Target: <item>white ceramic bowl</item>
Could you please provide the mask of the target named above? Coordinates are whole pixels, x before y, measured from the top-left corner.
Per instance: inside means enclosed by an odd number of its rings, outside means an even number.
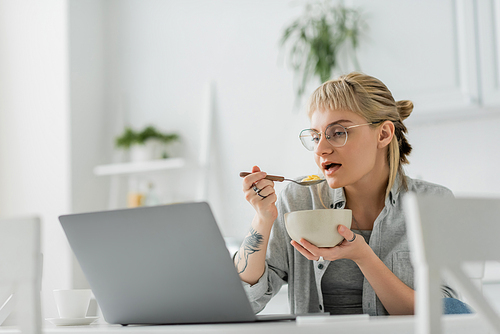
[[[352,211],[348,209],[319,209],[317,210],[307,210],[290,212],[285,214],[285,223],[288,234],[294,240],[299,242],[302,238],[319,247],[333,247],[340,243],[344,238],[337,232],[338,225],[342,224],[348,228],[351,228],[352,215]]]

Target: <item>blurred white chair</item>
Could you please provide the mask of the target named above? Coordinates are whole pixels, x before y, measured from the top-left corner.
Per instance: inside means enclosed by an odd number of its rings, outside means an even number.
[[[12,310],[15,310],[16,316],[16,321],[22,333],[38,334],[41,333],[41,302],[40,298],[42,267],[42,262],[40,234],[40,220],[36,217],[32,218],[16,219],[0,219],[0,287],[9,290],[13,293],[7,301],[0,301],[1,308],[0,313],[3,322]]]
[[[478,288],[477,278],[482,276],[484,272],[484,261],[489,260],[500,261],[500,199],[459,198],[461,199],[424,196],[418,196],[414,194],[406,194],[404,201],[410,248],[412,252],[412,261],[415,268],[416,294],[415,317],[416,324],[415,333],[420,334],[434,334],[441,333],[442,297],[440,289],[443,273],[452,278],[460,285],[461,291],[475,311],[486,319],[494,332],[500,333],[500,318]],[[475,268],[470,265],[464,266],[464,262],[480,264]],[[472,273],[476,280],[476,285],[468,276]]]

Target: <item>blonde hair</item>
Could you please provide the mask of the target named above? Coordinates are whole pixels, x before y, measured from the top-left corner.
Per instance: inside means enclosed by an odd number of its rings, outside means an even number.
[[[412,149],[406,137],[407,129],[403,122],[411,113],[413,109],[413,103],[407,100],[395,101],[390,91],[380,80],[362,73],[352,72],[337,79],[326,82],[316,89],[310,98],[307,113],[310,119],[316,110],[349,110],[361,116],[369,122],[378,122],[391,121],[395,127],[395,133],[388,148],[389,180],[386,191],[387,198],[395,182],[396,177],[399,173],[401,189],[407,190],[408,188],[404,171],[402,165],[410,163],[407,158]]]

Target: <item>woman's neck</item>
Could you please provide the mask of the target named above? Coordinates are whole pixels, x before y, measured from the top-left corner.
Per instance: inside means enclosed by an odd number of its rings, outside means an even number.
[[[369,176],[368,175],[354,184],[344,187],[346,199],[346,207],[352,210],[353,215],[362,229],[371,229],[375,220],[383,209],[385,205],[386,189],[388,184],[389,174],[388,167],[386,170],[382,170]]]

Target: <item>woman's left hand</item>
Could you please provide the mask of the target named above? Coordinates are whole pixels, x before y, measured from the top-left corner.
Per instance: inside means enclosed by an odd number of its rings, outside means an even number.
[[[341,243],[334,247],[317,247],[304,239],[300,239],[300,244],[292,239],[291,244],[303,255],[310,260],[318,261],[322,256],[324,260],[333,261],[339,259],[350,259],[357,263],[363,259],[371,249],[362,236],[357,234],[352,231],[343,225],[338,225],[338,233],[346,239]],[[352,240],[354,235],[357,235],[353,241],[347,241]]]

